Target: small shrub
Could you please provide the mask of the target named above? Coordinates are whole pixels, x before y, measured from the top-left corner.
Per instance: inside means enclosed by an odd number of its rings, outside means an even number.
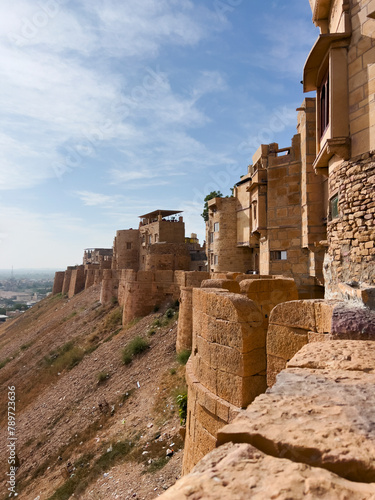
[[[44,361],[48,366],[49,364],[55,373],[60,372],[66,369],[70,370],[78,364],[83,358],[85,354],[84,350],[74,345],[74,341],[70,341],[49,354],[49,355],[44,357]]]
[[[153,321],[152,326],[154,327],[158,327],[162,326],[162,324],[160,320],[161,319],[157,319]]]
[[[101,384],[108,380],[110,377],[110,375],[106,372],[99,372],[97,376],[98,382],[98,384]]]
[[[20,348],[22,351],[28,349],[32,344],[32,342],[28,342],[30,343],[23,344]]]
[[[176,374],[176,370],[177,369],[174,368],[170,369],[170,373],[171,375],[175,375]]]
[[[155,335],[156,331],[155,329],[150,329],[147,333],[148,336],[152,336]]]
[[[111,329],[122,324],[122,311],[121,307],[118,307],[109,315],[106,321],[105,325],[106,329]]]
[[[11,359],[10,358],[6,358],[6,359],[0,362],[0,369],[4,367],[5,365],[11,361]]]
[[[118,305],[118,299],[114,296],[112,296],[111,299],[111,303],[114,307],[114,305]]]
[[[180,419],[180,423],[183,427],[186,423],[187,413],[187,392],[183,392],[179,394],[178,394],[176,398],[177,404],[179,408],[178,412],[179,412]]]
[[[137,337],[130,342],[130,348],[133,355],[137,355],[140,354],[144,351],[149,347],[149,342],[138,335]]]
[[[159,305],[155,305],[153,311],[155,313],[159,311],[160,307]]]
[[[165,313],[165,317],[169,319],[173,317],[175,315],[175,311],[171,308],[169,308]]]
[[[126,365],[131,363],[133,357],[142,353],[149,347],[149,342],[145,339],[139,336],[137,336],[123,349],[122,356],[123,363]]]
[[[123,353],[122,354],[122,358],[123,364],[127,365],[131,363],[132,361],[132,355],[124,349]]]
[[[191,351],[186,349],[181,351],[177,354],[177,361],[182,365],[186,365],[187,362],[191,354]]]

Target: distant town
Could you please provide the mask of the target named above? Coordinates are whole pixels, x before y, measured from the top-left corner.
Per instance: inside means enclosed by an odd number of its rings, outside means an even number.
[[[33,270],[26,269],[22,270],[0,270],[0,322],[23,313],[23,312],[44,298],[51,293],[53,284],[54,270]]]

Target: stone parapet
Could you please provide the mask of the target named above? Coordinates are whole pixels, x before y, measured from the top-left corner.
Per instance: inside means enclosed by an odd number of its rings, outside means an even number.
[[[370,341],[361,342],[340,340],[306,345],[290,361],[287,368],[279,374],[276,384],[264,394],[258,396],[246,410],[242,410],[228,425],[217,431],[217,449],[206,456],[195,466],[191,474],[185,476],[159,498],[163,500],[187,500],[194,497],[212,500],[246,500],[250,498],[268,499],[303,498],[328,500],[342,498],[361,500],[372,500],[375,496],[375,466],[373,458],[375,451],[375,439],[372,430],[375,425],[373,408],[375,401],[373,386],[375,382],[375,343]],[[200,406],[199,397],[195,397],[195,406]],[[204,450],[199,450],[195,456],[197,460]],[[210,428],[214,431],[215,423]]]
[[[195,376],[191,362],[189,361],[186,366],[186,379],[188,387],[188,395],[190,418],[190,422],[193,414],[194,418],[195,416],[193,425],[187,426],[187,431],[185,443],[184,454],[183,471],[187,472],[210,451],[215,447],[217,431],[224,425],[231,422],[242,410],[226,401],[207,389]]]
[[[266,361],[265,350],[266,332],[263,326],[263,316],[256,304],[245,296],[237,293],[231,293],[222,288],[192,288],[193,329],[192,354],[187,365],[189,394],[188,405],[187,431],[185,445],[184,471],[186,472],[206,453],[213,447],[219,424],[233,414],[233,408],[239,409],[245,407],[266,388]],[[197,400],[203,392],[198,406]],[[199,380],[199,392],[196,386]]]
[[[277,305],[272,311],[267,336],[267,385],[271,386],[275,383],[277,374],[286,367],[287,362],[306,344],[313,342],[344,339],[353,340],[375,340],[375,312],[366,308],[340,301],[316,299],[315,300],[293,301]]]

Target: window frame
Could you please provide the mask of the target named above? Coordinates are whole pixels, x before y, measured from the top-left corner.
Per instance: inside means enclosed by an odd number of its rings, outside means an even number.
[[[329,70],[327,70],[323,79],[319,87],[319,102],[320,122],[319,120],[320,126],[320,139],[323,137],[329,127],[330,123],[330,85]]]

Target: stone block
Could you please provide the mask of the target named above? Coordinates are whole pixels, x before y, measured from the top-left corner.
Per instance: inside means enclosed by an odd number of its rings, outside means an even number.
[[[174,271],[170,270],[159,270],[154,272],[155,280],[155,281],[160,282],[162,282],[173,283],[174,279]]]
[[[186,286],[196,287],[200,286],[202,281],[206,279],[209,279],[210,275],[208,272],[198,271],[185,272]]]
[[[242,354],[235,349],[218,344],[211,344],[210,355],[211,355],[210,360],[211,366],[215,369],[219,369],[227,373],[245,377],[258,374],[266,369],[266,362],[265,349],[263,348],[257,349],[245,354]]]
[[[367,500],[373,499],[375,495],[375,484],[354,483],[342,478],[331,472],[320,468],[312,467],[303,463],[296,463],[284,458],[276,458],[263,453],[248,443],[226,443],[208,454],[193,469],[192,473],[184,476],[158,498],[162,500],[191,500],[195,499],[216,500],[263,500],[268,499],[283,500],[287,499],[328,500],[336,499]]]
[[[197,420],[198,420],[205,430],[209,432],[212,436],[216,438],[217,433],[222,426],[226,423],[216,416],[215,413],[210,412],[207,408],[198,404],[196,408],[196,412],[195,416]]]
[[[287,362],[285,359],[275,356],[268,354],[267,355],[267,386],[270,387],[274,385],[276,381],[277,376],[280,372],[286,368],[286,364]]]
[[[198,356],[195,357],[200,359],[198,359],[198,363],[194,363],[194,358],[193,361],[193,368],[196,376],[200,383],[212,392],[218,396],[223,397],[217,390],[218,384],[218,375],[217,370],[213,369],[207,362]],[[226,375],[227,379],[229,378],[227,373]],[[231,401],[224,397],[225,400]]]
[[[228,279],[208,279],[201,282],[201,288],[216,288],[228,290],[229,292],[236,293],[240,293],[240,287],[239,282]]]
[[[137,281],[140,282],[150,282],[154,281],[154,272],[150,271],[138,271],[137,276]]]
[[[278,304],[272,311],[270,317],[270,324],[283,325],[303,329],[310,331],[316,331],[315,310],[314,302],[321,301],[318,299],[314,299],[310,300],[296,300]]]
[[[322,302],[314,302],[316,325],[316,331],[319,333],[330,333],[332,326],[332,317],[334,308],[336,304],[335,302],[320,301]]]
[[[267,354],[281,358],[287,361],[291,359],[304,345],[308,343],[308,333],[306,330],[273,324],[270,324],[267,334]]]
[[[218,397],[223,399],[229,403],[240,408],[244,408],[254,400],[258,395],[263,393],[266,389],[266,376],[258,375],[246,377],[242,377],[232,374],[229,376],[225,371],[217,370],[217,393]]]
[[[250,324],[248,323],[234,322],[217,319],[212,317],[208,317],[208,323],[207,332],[202,332],[202,335],[209,341],[215,342],[219,344],[237,349],[241,353],[246,353],[259,348],[265,348],[266,337],[266,333],[262,326],[263,319],[259,315],[253,318],[259,321],[254,321]]]
[[[216,332],[214,328],[210,325],[215,323],[214,319],[201,311],[193,309],[193,327],[192,325],[193,331],[192,344],[194,347],[195,336],[199,335],[205,339],[210,342],[216,342]]]
[[[207,294],[207,313],[215,318],[225,320],[232,321],[247,322],[251,323],[258,314],[258,307],[254,302],[239,294],[235,294],[227,292],[221,293],[212,291],[212,289],[206,289],[210,290]]]
[[[235,406],[242,407],[242,383],[243,381],[241,377],[232,375],[228,377],[228,373],[219,370],[217,373],[217,388],[216,392],[217,396],[221,398]]]

